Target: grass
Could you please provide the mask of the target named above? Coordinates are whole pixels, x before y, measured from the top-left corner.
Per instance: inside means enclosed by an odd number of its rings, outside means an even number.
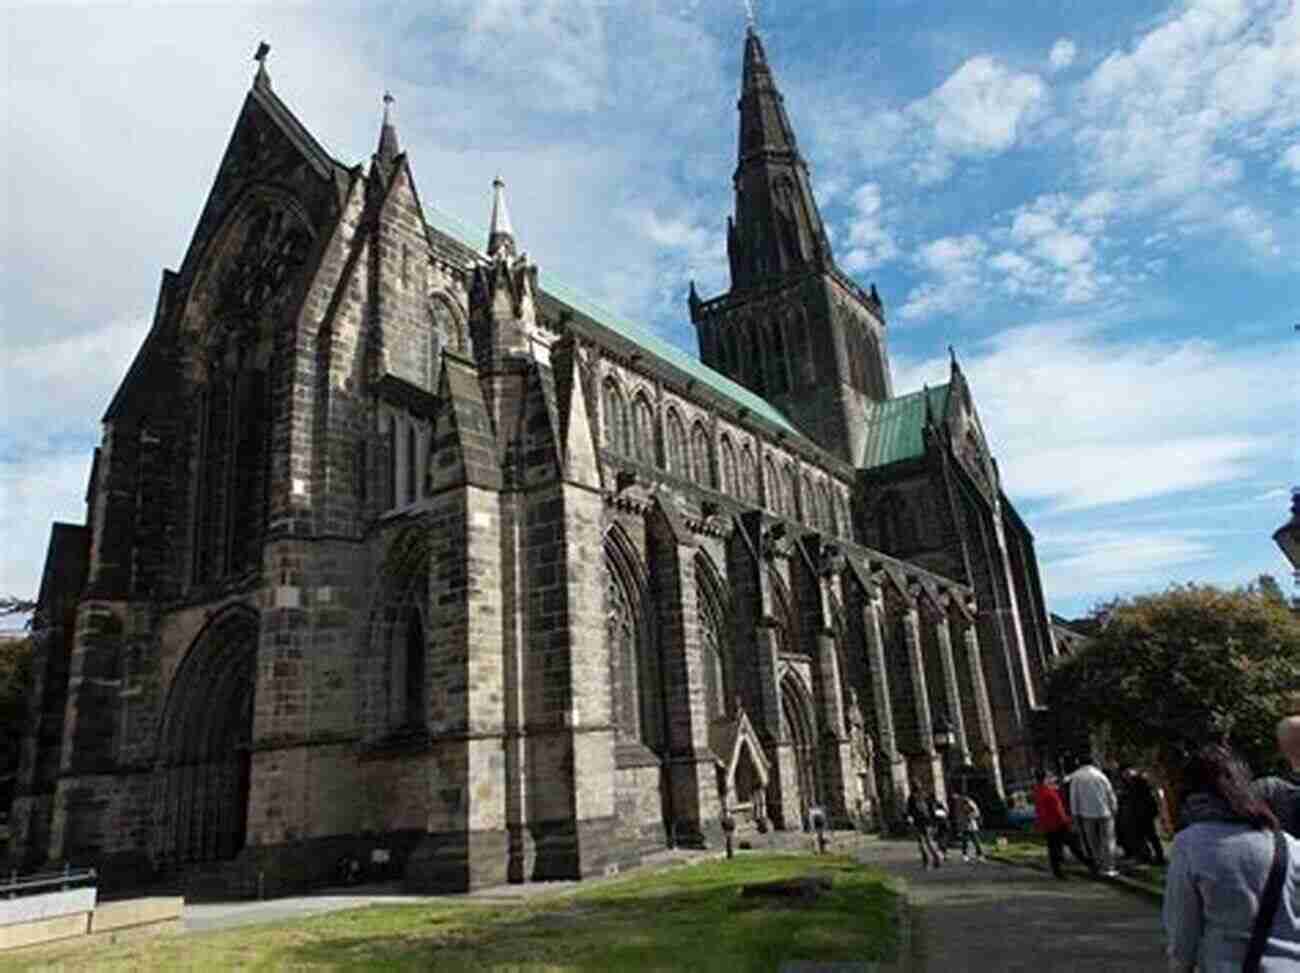
[[[771,971],[784,960],[893,960],[898,949],[897,894],[882,874],[844,857],[758,854],[648,873],[597,885],[570,895],[545,896],[507,906],[452,902],[406,906],[379,906],[294,921],[103,947],[60,943],[0,958],[0,970],[166,970],[370,969],[540,971],[667,970]],[[833,875],[834,887],[809,906],[740,898],[741,884],[796,877],[814,872]]]
[[[1008,842],[1002,847],[990,847],[991,851],[1000,857],[1017,864],[1036,865],[1046,869],[1048,863],[1046,843],[1040,834],[1027,833],[1006,836]],[[1117,867],[1122,877],[1159,896],[1163,896],[1166,867],[1162,865],[1150,865],[1124,860],[1117,860]],[[1065,850],[1065,869],[1068,874],[1087,875],[1087,870],[1076,862],[1070,852]]]

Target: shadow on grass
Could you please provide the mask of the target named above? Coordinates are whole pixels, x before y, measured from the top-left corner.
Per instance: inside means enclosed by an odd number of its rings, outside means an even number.
[[[698,865],[602,886],[559,903],[433,915],[391,930],[366,929],[365,935],[336,935],[296,945],[276,957],[283,964],[338,969],[365,965],[388,969],[491,970],[565,969],[579,971],[657,969],[728,970],[773,970],[788,959],[839,961],[893,958],[897,950],[896,897],[880,875],[844,859],[783,858],[779,859],[742,859]],[[834,876],[834,887],[811,904],[788,905],[740,897],[741,884],[805,875],[813,871]]]

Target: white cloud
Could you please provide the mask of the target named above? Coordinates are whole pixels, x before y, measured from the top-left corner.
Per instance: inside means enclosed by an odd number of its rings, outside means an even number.
[[[509,83],[511,92],[530,101],[544,102],[548,108],[587,113],[598,109],[614,94],[608,80],[609,67],[602,5],[588,0],[533,0],[527,4],[513,0],[479,0],[465,6],[468,22],[461,39],[461,49],[468,63],[489,82]],[[521,65],[527,65],[538,84],[521,86],[514,82],[519,78]]]
[[[1164,342],[1118,339],[1075,322],[1013,328],[995,335],[976,353],[962,358],[986,430],[992,438],[1009,495],[1046,503],[1054,510],[1074,510],[1133,501],[1247,479],[1276,459],[1281,440],[1267,417],[1293,410],[1291,364],[1280,346],[1219,344],[1202,340]],[[920,363],[896,362],[896,387],[903,390],[945,380],[946,361],[935,359]]]
[[[922,318],[930,315],[951,313],[977,300],[981,274],[981,262],[987,251],[987,246],[979,236],[968,234],[937,239],[921,247],[915,259],[919,266],[929,273],[930,278],[910,292],[900,310],[901,316],[906,319]]]
[[[1288,147],[1279,157],[1277,164],[1279,168],[1291,173],[1293,180],[1300,184],[1300,142]]]
[[[1048,96],[1047,87],[1037,75],[1015,72],[991,57],[980,56],[967,60],[937,89],[912,109],[932,124],[938,149],[955,154],[992,154],[1008,150],[1015,142],[1018,134],[1042,112]]]
[[[1145,531],[1100,529],[1086,532],[1040,532],[1037,545],[1042,563],[1041,570],[1048,600],[1068,599],[1101,591],[1115,592],[1148,587],[1158,579],[1166,579],[1178,569],[1185,569],[1189,575],[1201,573],[1202,567],[1217,555],[1213,537],[1176,531]]]
[[[853,215],[848,223],[847,238],[850,249],[841,260],[845,268],[853,272],[863,272],[887,262],[898,256],[898,247],[891,233],[882,225],[882,198],[879,183],[871,182],[859,187],[852,196]]]
[[[1063,70],[1073,64],[1076,57],[1077,51],[1075,43],[1068,38],[1060,38],[1053,45],[1049,54],[1049,62],[1053,71]]]
[[[1108,56],[1083,83],[1075,110],[1079,123],[1076,139],[1091,177],[1109,187],[1127,191],[1134,207],[1185,223],[1200,231],[1235,233],[1258,250],[1273,252],[1273,244],[1260,224],[1271,219],[1261,211],[1248,220],[1235,213],[1249,157],[1300,126],[1300,7],[1291,0],[1187,0],[1175,16],[1142,36],[1131,49]]]
[[[0,593],[34,599],[38,591],[52,520],[83,524],[86,514],[84,498],[91,461],[91,451],[79,449],[74,451],[34,452],[17,459],[0,462],[0,537],[4,537],[4,553],[0,557]]]

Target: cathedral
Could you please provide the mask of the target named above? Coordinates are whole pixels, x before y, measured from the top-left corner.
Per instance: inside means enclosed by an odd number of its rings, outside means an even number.
[[[105,414],[87,488],[85,525],[54,524],[36,612],[33,699],[11,818],[13,865],[96,864],[108,885],[184,879],[241,894],[326,885],[349,857],[426,892],[611,874],[664,847],[712,847],[733,824],[739,835],[804,830],[815,807],[837,828],[891,826],[911,789],[981,788],[989,801],[1025,779],[1041,754],[1043,672],[1056,652],[1030,532],[1001,487],[968,383],[954,357],[947,384],[895,394],[884,302],[838,268],[793,128],[758,34],[745,36],[733,215],[726,221],[730,290],[685,298],[700,350],[695,358],[557,285],[527,257],[498,179],[485,240],[423,206],[388,105],[369,166],[336,161],[273,91],[264,50],[180,269],[163,271],[152,326]]]

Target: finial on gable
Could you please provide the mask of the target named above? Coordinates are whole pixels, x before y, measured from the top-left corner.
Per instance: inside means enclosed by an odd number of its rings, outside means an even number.
[[[493,181],[493,199],[486,255],[491,257],[503,250],[507,256],[513,256],[515,252],[515,241],[505,198],[505,184],[499,174]]]
[[[253,59],[259,64],[254,79],[254,85],[270,86],[270,77],[266,70],[266,66],[265,61],[271,50],[270,46],[266,41],[261,41],[258,46]]]
[[[382,98],[383,106],[383,114],[380,138],[377,153],[377,158],[386,165],[390,165],[396,158],[400,151],[393,115],[392,106],[396,102],[390,91],[385,90]]]

